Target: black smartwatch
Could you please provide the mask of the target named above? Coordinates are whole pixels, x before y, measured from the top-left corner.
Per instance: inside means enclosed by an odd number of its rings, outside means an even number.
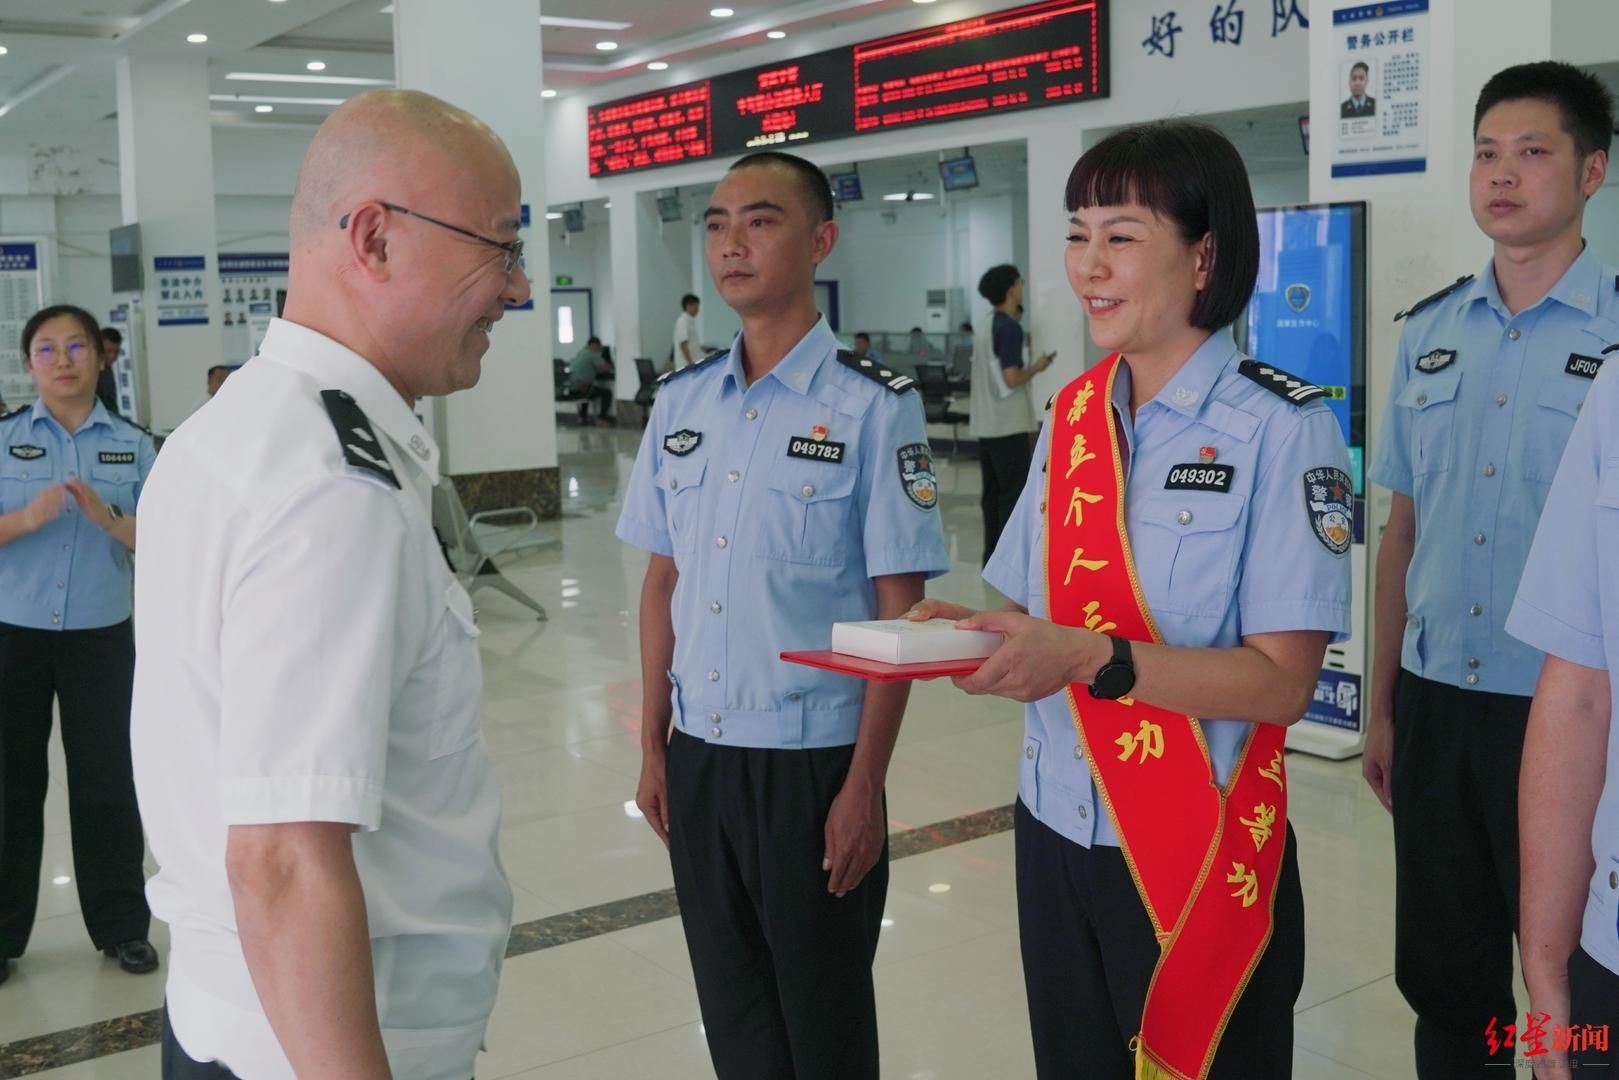
[[[1127,696],[1135,685],[1136,673],[1133,663],[1131,646],[1129,640],[1111,635],[1113,657],[1097,671],[1089,688],[1091,696],[1097,699],[1114,700]]]

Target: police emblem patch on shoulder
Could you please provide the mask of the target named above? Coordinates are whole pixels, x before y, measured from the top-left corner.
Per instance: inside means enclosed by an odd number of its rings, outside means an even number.
[[[1456,349],[1435,349],[1418,357],[1415,367],[1420,372],[1429,374],[1435,373],[1448,367],[1455,362],[1457,355]]]
[[[321,397],[338,437],[347,465],[381,479],[394,489],[403,489],[364,412],[352,396],[341,390],[329,389],[321,391]]]
[[[34,460],[45,455],[47,451],[42,447],[26,444],[9,447],[10,456],[23,460]]]
[[[935,509],[938,501],[938,492],[936,479],[932,466],[931,450],[927,443],[913,443],[898,447],[897,460],[902,484],[906,495],[915,506],[925,511]]]
[[[1306,509],[1313,532],[1320,543],[1334,556],[1343,556],[1349,551],[1353,536],[1354,499],[1351,480],[1347,473],[1335,467],[1317,467],[1305,471],[1303,478]]]
[[[1239,373],[1265,389],[1301,407],[1325,395],[1325,390],[1273,366],[1247,358],[1239,366]]]
[[[675,456],[684,456],[695,450],[702,440],[702,434],[688,429],[682,429],[664,437],[663,446],[666,451]]]

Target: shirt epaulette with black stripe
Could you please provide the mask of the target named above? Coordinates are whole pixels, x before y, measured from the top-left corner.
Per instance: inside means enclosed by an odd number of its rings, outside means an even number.
[[[0,414],[0,423],[17,420],[31,411],[29,407],[26,406],[10,412]]]
[[[837,356],[840,363],[854,371],[886,387],[896,393],[902,393],[912,389],[917,385],[913,377],[897,372],[869,358],[862,358],[846,350],[839,350]]]
[[[704,367],[729,355],[728,350],[715,353],[683,368],[676,368],[659,376],[656,381],[659,385]]]
[[[1050,412],[1054,405],[1057,396],[1060,391],[1059,391],[1052,394],[1045,405],[1045,411]]]
[[[1326,395],[1324,390],[1289,373],[1248,358],[1239,365],[1239,373],[1267,390],[1297,406],[1302,406]]]
[[[1394,317],[1393,321],[1397,322],[1416,314],[1427,307],[1441,300],[1460,287],[1473,280],[1474,275],[1468,274],[1459,278],[1452,284],[1420,300],[1408,308],[1397,313]]]
[[[120,414],[113,413],[109,413],[110,418],[116,421],[121,422],[155,440],[156,436],[149,429]]]
[[[367,417],[352,396],[341,390],[329,389],[321,391],[321,397],[338,437],[347,464],[381,479],[395,489],[403,489]]]

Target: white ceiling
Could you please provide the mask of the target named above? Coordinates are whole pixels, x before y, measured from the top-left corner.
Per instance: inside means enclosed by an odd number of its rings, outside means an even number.
[[[109,123],[116,106],[114,74],[117,57],[129,54],[203,54],[209,58],[212,95],[241,94],[295,98],[347,98],[365,87],[226,81],[229,71],[303,74],[310,59],[326,62],[325,74],[392,80],[393,19],[383,0],[0,0],[0,43],[10,51],[0,58],[0,136],[16,133],[63,135]],[[911,5],[909,0],[723,0],[736,15],[716,20],[708,11],[722,0],[543,0],[545,16],[628,24],[618,30],[543,26],[543,59],[547,85],[564,93],[643,73],[647,62],[735,56],[738,68],[755,61],[748,54],[768,44],[766,30],[787,31],[862,20]],[[272,115],[255,115],[252,102],[215,101],[215,123],[273,126],[318,124],[331,106],[274,103]],[[201,32],[210,37],[204,45],[187,45],[185,36]],[[602,39],[620,43],[610,54],[595,48]]]

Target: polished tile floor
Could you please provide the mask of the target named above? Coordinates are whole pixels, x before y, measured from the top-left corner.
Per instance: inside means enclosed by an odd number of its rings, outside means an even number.
[[[556,543],[514,562],[508,575],[551,609],[545,624],[495,592],[479,593],[487,692],[486,733],[498,764],[505,805],[504,856],[517,892],[517,921],[526,922],[665,889],[672,883],[664,849],[635,812],[639,683],[634,608],[646,557],[611,536],[639,434],[631,431],[564,428],[560,433],[564,519],[549,529]],[[1016,937],[1012,835],[1003,832],[895,861],[877,973],[885,1077],[913,1080],[999,1080],[1033,1075]],[[1294,754],[1289,764],[1307,910],[1307,977],[1296,1011],[1295,1076],[1317,1080],[1411,1077],[1411,1016],[1392,979],[1392,845],[1389,819],[1363,785],[1356,762],[1330,763]],[[664,919],[512,957],[477,1076],[544,1080],[675,1080],[710,1076],[686,949],[676,919]],[[40,921],[31,948],[0,992],[0,1077],[6,1074],[6,1045],[152,1009],[161,1003],[160,979],[126,976],[89,948],[76,910],[59,745],[55,751]],[[888,781],[894,831],[1005,806],[1015,797],[1020,718],[1015,704],[966,698],[945,682],[918,685]],[[982,531],[975,460],[941,460],[941,505],[955,570],[932,586],[933,593],[978,606],[997,603],[977,576]],[[157,1076],[157,1049],[150,1046],[32,1074],[56,1080]],[[153,939],[166,953],[166,935],[159,925]]]

